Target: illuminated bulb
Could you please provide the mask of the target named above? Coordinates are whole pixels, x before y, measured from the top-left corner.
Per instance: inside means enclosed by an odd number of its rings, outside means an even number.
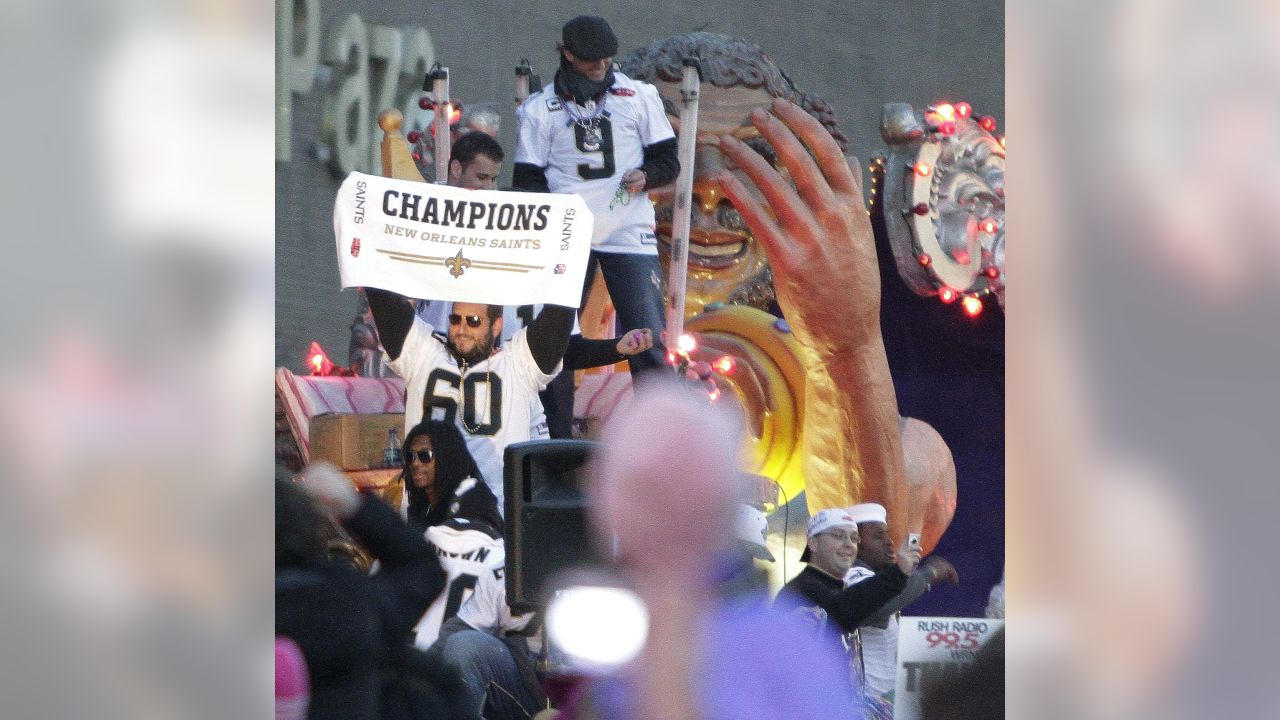
[[[980,228],[984,233],[991,234],[995,234],[998,228],[997,222],[989,218],[984,220],[980,224]]]
[[[996,279],[1000,276],[1000,269],[996,266],[992,265],[985,268],[985,273],[989,278]]]
[[[997,124],[994,118],[990,116],[983,116],[978,119],[978,124],[985,130],[989,132],[993,132],[996,130]]]
[[[956,126],[954,122],[949,121],[941,124],[938,129],[941,134],[947,136],[955,135],[956,130]]]
[[[946,121],[950,121],[954,120],[955,114],[955,107],[949,103],[945,103],[937,106],[935,111],[939,117]]]
[[[709,393],[709,400],[714,403],[720,396],[720,390],[718,386],[714,386]]]
[[[1002,148],[1006,148],[1006,137],[1002,135],[999,139],[999,142]]]
[[[917,204],[913,206],[911,210],[914,214],[922,216],[928,214],[929,210],[928,204],[923,202]]]
[[[414,131],[410,131],[407,135],[407,139],[409,143],[416,144],[421,137],[421,133],[415,129]]]
[[[963,118],[969,117],[972,111],[972,108],[970,104],[966,102],[960,102],[955,104],[955,110],[958,115]]]
[[[958,294],[953,288],[943,286],[938,292],[939,299],[944,303],[950,304],[956,300]]]
[[[676,356],[674,351],[668,351],[667,357],[669,364],[673,366],[676,365]]]
[[[545,615],[545,628],[549,640],[567,655],[572,665],[586,669],[608,670],[615,669],[633,659],[644,646],[649,627],[648,610],[638,596],[627,590],[615,587],[577,586],[560,591],[550,602]]]
[[[922,253],[917,256],[917,260],[920,265],[926,267],[931,264],[931,256],[926,253]]]
[[[324,358],[323,354],[318,353],[311,356],[311,363],[313,367],[313,374],[317,375],[321,374],[323,365]]]
[[[981,300],[974,296],[965,296],[962,301],[962,306],[965,313],[971,318],[979,315],[983,309],[983,305]]]
[[[914,172],[921,177],[926,177],[930,175],[933,169],[926,163],[922,162],[917,162],[913,167]]]
[[[736,361],[730,356],[726,355],[719,358],[714,365],[715,370],[722,375],[732,375],[736,368]]]
[[[677,343],[677,348],[681,353],[686,354],[693,352],[697,347],[697,343],[693,336],[687,333],[680,336]]]
[[[449,124],[456,124],[460,119],[462,114],[460,105],[456,103],[451,103],[447,106],[449,107]]]
[[[425,96],[419,99],[419,107],[424,110],[428,110],[432,109],[433,104],[431,99]]]
[[[420,153],[415,151],[411,154],[412,158],[416,161],[420,161],[422,158]]]

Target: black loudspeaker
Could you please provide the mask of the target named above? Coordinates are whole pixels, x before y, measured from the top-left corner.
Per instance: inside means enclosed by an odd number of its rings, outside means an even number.
[[[590,541],[581,481],[585,460],[597,443],[584,440],[557,439],[513,443],[506,448],[504,456],[506,586],[508,604],[517,612],[536,609],[548,578],[569,567],[590,564],[599,564],[600,560]]]

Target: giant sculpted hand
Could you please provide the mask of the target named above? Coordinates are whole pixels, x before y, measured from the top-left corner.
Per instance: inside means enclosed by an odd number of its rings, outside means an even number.
[[[767,253],[773,272],[778,301],[805,352],[806,393],[805,434],[805,483],[810,511],[864,501],[879,501],[889,510],[888,526],[905,535],[908,529],[908,503],[898,410],[879,325],[880,283],[873,234],[856,176],[829,133],[809,114],[790,102],[775,99],[770,112],[754,110],[750,121],[775,150],[780,166],[775,170],[760,154],[730,135],[720,137],[720,150],[736,164],[753,188],[729,170],[720,174],[720,184]],[[779,172],[785,168],[791,183]]]

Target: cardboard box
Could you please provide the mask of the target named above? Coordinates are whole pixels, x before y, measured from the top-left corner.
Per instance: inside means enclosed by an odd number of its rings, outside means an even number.
[[[383,452],[388,440],[388,429],[395,428],[397,434],[403,442],[404,422],[403,413],[384,413],[380,414],[328,414],[315,416],[310,419],[310,462],[328,461],[345,470],[363,470],[382,466]]]

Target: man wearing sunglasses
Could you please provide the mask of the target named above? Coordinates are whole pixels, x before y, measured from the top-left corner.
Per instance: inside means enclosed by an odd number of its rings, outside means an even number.
[[[536,396],[559,372],[573,326],[575,309],[548,304],[528,326],[515,333],[508,342],[501,342],[503,306],[461,302],[453,302],[446,316],[447,328],[436,328],[415,315],[412,301],[388,290],[365,288],[372,313],[390,368],[406,380],[405,418],[407,431],[428,417],[457,425],[487,484],[498,500],[498,510],[504,511],[502,455],[508,444],[530,440],[534,414],[542,409]]]

